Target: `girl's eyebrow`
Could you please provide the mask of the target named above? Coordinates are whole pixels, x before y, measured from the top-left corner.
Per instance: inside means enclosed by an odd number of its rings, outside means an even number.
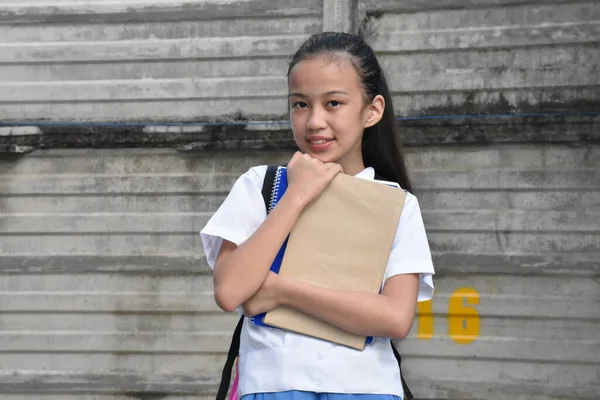
[[[348,96],[350,96],[349,93],[341,90],[332,90],[334,91],[329,91],[323,94],[323,96],[327,96],[337,94]],[[294,97],[307,98],[308,96],[304,94],[295,92],[289,94],[288,97]]]

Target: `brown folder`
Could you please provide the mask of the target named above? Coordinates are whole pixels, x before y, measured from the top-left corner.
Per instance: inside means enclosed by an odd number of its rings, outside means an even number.
[[[387,263],[406,196],[404,189],[347,175],[339,174],[322,194],[303,211],[291,232],[279,273],[317,286],[334,289],[379,293],[383,280]],[[324,321],[288,307],[281,306],[267,313],[264,320],[266,324],[362,350],[365,345],[366,337],[352,334]]]

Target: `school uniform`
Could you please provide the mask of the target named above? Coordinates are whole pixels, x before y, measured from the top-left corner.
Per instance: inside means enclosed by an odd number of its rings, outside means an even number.
[[[377,400],[389,397],[403,398],[403,391],[397,362],[393,354],[389,338],[377,337],[361,351],[284,330],[252,325],[246,318],[241,334],[238,364],[239,372],[238,397],[247,396],[242,400],[347,400],[348,395],[360,395],[361,400]],[[223,239],[230,241],[239,246],[255,232],[267,216],[261,190],[267,166],[252,167],[238,179],[226,199],[200,233],[209,267],[213,268]],[[386,269],[384,280],[398,274],[419,273],[419,287],[418,302],[432,299],[434,268],[418,202],[412,194],[408,192]],[[356,177],[374,181],[374,169],[369,167],[358,173]]]

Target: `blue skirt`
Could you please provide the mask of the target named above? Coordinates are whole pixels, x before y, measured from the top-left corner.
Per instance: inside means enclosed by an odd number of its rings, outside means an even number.
[[[357,394],[335,393],[319,393],[300,391],[284,391],[286,392],[269,393],[249,394],[242,397],[241,400],[403,400],[398,397],[393,395],[371,394]]]

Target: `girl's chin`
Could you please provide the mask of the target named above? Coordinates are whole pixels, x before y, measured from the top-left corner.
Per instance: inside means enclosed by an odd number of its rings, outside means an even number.
[[[328,151],[326,152],[315,152],[308,148],[303,148],[305,149],[301,149],[302,152],[311,156],[311,157],[316,159],[324,163],[333,162],[335,162],[335,158],[333,152]]]
[[[324,163],[334,162],[333,157],[329,155],[321,154],[316,154],[312,152],[308,151],[310,152],[307,152],[310,156]]]

